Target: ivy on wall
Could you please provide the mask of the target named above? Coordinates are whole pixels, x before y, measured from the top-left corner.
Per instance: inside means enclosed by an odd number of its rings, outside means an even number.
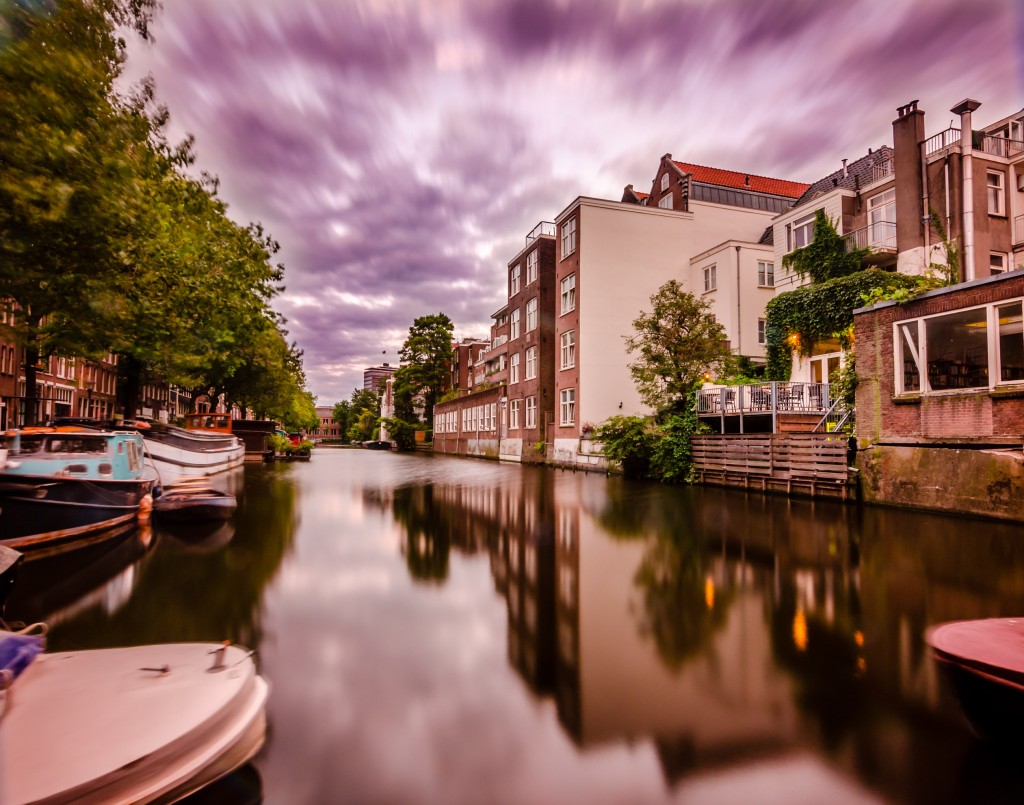
[[[862,270],[862,259],[870,253],[870,249],[857,249],[847,250],[845,241],[837,232],[835,225],[825,214],[823,210],[816,210],[812,242],[785,255],[782,260],[783,266],[799,275],[803,279],[809,277],[815,284],[853,274]]]
[[[903,290],[910,291],[919,287],[920,278],[876,269],[868,269],[785,292],[772,299],[766,306],[766,325],[767,379],[789,380],[793,349],[808,355],[816,342],[837,337],[844,348],[848,347],[853,321],[853,310],[864,305],[864,299],[878,295],[878,290],[885,294]]]

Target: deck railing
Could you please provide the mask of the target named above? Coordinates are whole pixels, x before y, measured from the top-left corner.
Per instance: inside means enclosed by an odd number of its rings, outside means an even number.
[[[831,407],[833,401],[830,395],[828,383],[812,383],[772,381],[766,383],[736,386],[720,386],[704,388],[699,391],[697,397],[697,413],[709,415],[752,414],[768,414],[777,412],[806,413],[822,415]]]
[[[1024,142],[1008,139],[1004,137],[995,137],[986,135],[981,138],[979,150],[991,155],[1005,158],[1009,158],[1017,155],[1024,151]]]
[[[554,222],[542,221],[536,225],[526,237],[526,244],[527,246],[536,239],[543,236],[555,236],[556,232]]]
[[[929,156],[945,149],[959,145],[961,141],[961,129],[951,127],[929,138],[925,142],[925,155]]]
[[[873,165],[872,172],[872,183],[877,182],[891,175],[894,171],[893,161],[889,160],[884,161]]]
[[[877,222],[843,235],[844,245],[847,252],[866,248],[884,250],[896,250],[896,223],[888,221],[877,221]]]

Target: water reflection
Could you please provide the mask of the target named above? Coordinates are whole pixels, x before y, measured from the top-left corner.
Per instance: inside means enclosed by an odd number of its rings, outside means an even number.
[[[472,555],[486,545],[495,589],[504,597],[508,616],[508,662],[537,695],[554,698],[562,728],[582,748],[648,737],[654,741],[666,784],[674,785],[689,774],[765,757],[789,756],[807,743],[818,747],[837,768],[900,798],[947,797],[949,780],[934,774],[923,783],[914,774],[941,757],[954,769],[983,765],[990,774],[1001,771],[996,760],[981,761],[938,679],[920,636],[927,625],[944,619],[1019,614],[1024,608],[1024,545],[1020,527],[994,523],[983,528],[955,518],[768,497],[711,489],[670,489],[524,468],[514,483],[493,485],[436,482],[411,485],[375,497],[404,529],[404,554],[412,578],[440,583],[447,577],[451,549]]]

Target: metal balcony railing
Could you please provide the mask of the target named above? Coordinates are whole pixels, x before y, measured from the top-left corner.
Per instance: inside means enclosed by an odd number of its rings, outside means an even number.
[[[1019,215],[1014,218],[1014,224],[1013,241],[1014,245],[1024,244],[1024,215]]]
[[[1005,158],[1009,158],[1024,152],[1024,142],[1009,139],[1002,137],[995,137],[986,135],[981,138],[979,150],[991,155]]]
[[[872,169],[872,182],[877,182],[893,174],[894,170],[893,162],[890,160],[886,160],[886,161],[875,164]]]
[[[935,153],[959,145],[961,140],[961,130],[958,128],[951,127],[929,138],[925,142],[925,152],[926,156],[930,156]]]
[[[859,249],[885,250],[892,251],[896,250],[896,222],[879,221],[847,234],[843,236],[845,247],[847,252]]]
[[[773,382],[738,386],[720,386],[701,389],[697,395],[697,414],[761,414],[779,412],[825,414],[833,404],[829,391],[829,383]]]
[[[536,225],[526,237],[526,244],[527,246],[536,239],[543,236],[549,236],[554,237],[556,233],[554,222],[542,221]]]

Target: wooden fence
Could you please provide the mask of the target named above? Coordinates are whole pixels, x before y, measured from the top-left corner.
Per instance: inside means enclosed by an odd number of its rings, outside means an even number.
[[[692,454],[695,468],[702,483],[716,484],[790,493],[847,498],[852,491],[847,456],[847,439],[845,435],[825,433],[796,433],[790,434],[699,435],[692,439]]]

